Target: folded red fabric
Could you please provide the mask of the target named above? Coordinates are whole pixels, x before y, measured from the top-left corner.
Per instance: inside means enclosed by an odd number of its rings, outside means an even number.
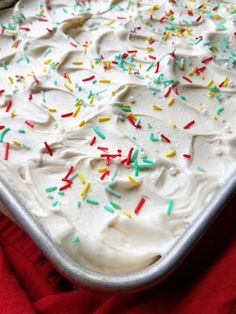
[[[0,313],[7,314],[26,314],[30,313],[69,314],[86,313],[107,314],[111,313],[130,314],[157,313],[172,314],[236,314],[236,232],[235,223],[236,213],[234,204],[236,199],[228,205],[208,232],[178,270],[168,279],[158,286],[147,291],[134,294],[107,295],[95,292],[91,292],[81,288],[74,289],[73,285],[59,274],[27,235],[6,217],[0,215]]]

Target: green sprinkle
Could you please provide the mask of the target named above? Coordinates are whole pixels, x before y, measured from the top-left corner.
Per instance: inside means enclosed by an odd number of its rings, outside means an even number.
[[[106,138],[104,134],[102,132],[98,127],[93,127],[94,132],[101,138],[104,139]]]
[[[79,242],[80,241],[80,237],[79,236],[75,236],[72,240],[72,243],[75,244]]]
[[[105,190],[109,193],[119,198],[121,197],[121,194],[117,191],[113,189],[109,188],[111,187],[106,187],[106,189]]]
[[[155,138],[154,133],[150,133],[149,135],[149,139],[154,142],[160,141],[158,140],[160,139],[156,137]]]
[[[93,199],[87,198],[86,197],[86,202],[90,204],[97,205],[99,204],[99,202]]]
[[[153,61],[148,67],[146,70],[146,72],[150,71],[154,66],[155,64]]]
[[[186,97],[183,95],[179,95],[179,98],[185,101],[186,101]]]
[[[136,148],[133,152],[131,158],[131,162],[134,162],[135,158],[136,159],[139,152],[139,149]]]
[[[10,128],[5,128],[5,130],[4,128],[0,134],[0,141],[2,144],[5,135],[7,135],[5,134],[11,130]]]
[[[79,207],[80,209],[81,205],[81,201],[79,199],[77,202],[77,207]]]
[[[123,111],[126,112],[132,112],[131,108],[127,107],[124,107],[120,109]]]
[[[52,192],[56,190],[57,190],[57,186],[53,186],[51,187],[47,187],[45,190],[45,192]]]
[[[203,173],[206,173],[206,170],[201,166],[197,166],[197,170]]]
[[[154,161],[150,159],[143,159],[143,162],[151,164],[155,163],[154,162]]]
[[[66,194],[65,193],[64,191],[59,191],[57,194],[62,196]]]
[[[121,209],[121,206],[117,203],[115,201],[111,200],[112,201],[109,201],[112,206],[116,209]]]
[[[125,103],[121,101],[117,101],[111,104],[113,106],[121,106]]]
[[[26,133],[24,129],[19,129],[18,132],[24,134]]]
[[[216,112],[218,115],[222,112],[224,111],[224,107],[222,106],[220,107],[216,110]]]
[[[169,199],[168,202],[167,211],[167,215],[169,215],[170,216],[172,211],[173,205],[173,200]]]
[[[60,204],[59,201],[54,201],[50,204],[54,207]]]
[[[138,169],[142,170],[143,169],[148,169],[152,168],[153,164],[151,163],[145,163],[143,164],[138,164]]]
[[[139,166],[137,161],[135,158],[134,162],[135,172],[135,177],[138,177],[139,175]]]
[[[196,41],[195,40],[194,45],[196,45],[202,41],[204,39],[201,37]]]
[[[114,213],[115,212],[113,208],[106,204],[104,205],[104,209],[111,213]]]

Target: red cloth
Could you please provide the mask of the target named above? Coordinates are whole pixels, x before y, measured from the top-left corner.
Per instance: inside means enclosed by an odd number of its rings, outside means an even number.
[[[54,314],[87,314],[91,313],[100,314],[116,313],[121,314],[141,314],[145,313],[170,314],[236,314],[236,230],[235,226],[236,216],[236,198],[223,212],[208,232],[202,239],[182,265],[172,276],[163,283],[153,289],[143,292],[134,294],[108,295],[92,292],[82,289],[74,290],[72,285],[58,273],[24,232],[2,215],[0,218],[0,314],[11,314],[45,313]]]

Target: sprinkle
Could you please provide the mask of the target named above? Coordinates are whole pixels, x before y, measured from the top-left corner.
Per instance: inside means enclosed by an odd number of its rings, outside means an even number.
[[[76,117],[78,114],[81,108],[81,105],[80,107],[79,105],[73,113],[73,117]]]
[[[105,177],[111,173],[109,172],[111,171],[107,170],[105,172],[104,171],[100,177],[101,180],[104,180]]]
[[[34,128],[34,124],[31,122],[26,120],[25,123],[25,125],[26,123],[29,127]]]
[[[110,117],[98,117],[97,121],[98,120],[100,122],[105,122],[110,120]]]
[[[137,185],[138,187],[139,183],[136,179],[131,176],[128,176],[128,178],[130,181],[131,182],[135,185]]]
[[[145,198],[142,197],[136,207],[134,211],[134,212],[136,215],[139,214],[140,211],[145,202]]]
[[[72,243],[75,244],[79,242],[80,242],[80,237],[79,236],[75,236],[72,240]]]
[[[173,200],[169,199],[168,202],[167,211],[167,215],[171,215],[171,213],[173,205]]]
[[[183,156],[184,158],[191,159],[191,155],[187,154],[183,154]]]
[[[86,202],[93,205],[99,205],[99,202],[96,200],[88,198],[86,198]]]
[[[20,141],[16,140],[13,140],[12,143],[17,146],[20,147],[22,145]]]
[[[114,213],[115,212],[113,208],[106,204],[104,205],[104,209],[111,213]]]
[[[81,205],[81,201],[79,199],[77,202],[77,207],[79,207],[80,209]]]
[[[64,83],[64,87],[70,92],[73,93],[73,89],[66,83]]]
[[[105,190],[109,193],[119,198],[121,197],[121,194],[117,191],[113,189],[109,188],[111,187],[106,187],[106,189]]]
[[[46,148],[46,149],[51,157],[52,155],[53,157],[53,152],[49,145],[48,146],[47,142],[44,142],[44,144]]]
[[[89,182],[87,182],[84,186],[84,187],[80,194],[81,197],[86,197],[90,187],[91,183]]]
[[[84,63],[81,61],[75,61],[71,63],[74,65],[82,65]]]
[[[6,110],[4,111],[9,112],[10,109],[12,105],[12,101],[10,100],[7,101]]]
[[[47,187],[45,190],[45,192],[50,193],[48,192],[52,192],[56,190],[57,190],[57,186],[53,186],[51,187]]]
[[[172,150],[168,151],[165,155],[167,158],[171,158],[175,156],[176,154],[176,150]]]
[[[48,112],[57,112],[57,109],[55,108],[48,108]]]
[[[83,127],[84,126],[86,122],[83,120],[78,124],[79,127]]]
[[[74,169],[74,168],[75,167],[71,166],[68,171],[64,178],[61,180],[67,180],[72,173]]]
[[[156,66],[155,73],[158,73],[160,66],[160,62],[157,62]]]
[[[170,106],[174,103],[175,99],[173,96],[169,101],[168,100],[167,106]]]
[[[109,201],[112,206],[116,209],[121,209],[121,207],[118,203],[113,200],[111,200]]]
[[[136,159],[134,161],[135,173],[135,177],[138,177],[139,175],[139,165]]]
[[[104,134],[102,132],[98,127],[93,127],[94,132],[101,138],[104,139],[106,138]]]
[[[107,168],[103,167],[99,167],[101,168],[98,168],[98,172],[100,173],[104,173],[103,172],[107,171]]]
[[[199,165],[198,167],[197,165],[197,170],[203,173],[206,173],[206,171],[203,167]]]
[[[0,143],[2,143],[5,135],[12,129],[9,128],[4,128],[0,134]]]
[[[61,114],[61,118],[66,118],[72,116],[73,116],[73,112],[68,112],[70,113]]]
[[[95,76],[93,75],[89,77],[81,80],[83,81],[84,82],[85,82],[95,79]]]
[[[168,88],[165,93],[164,96],[164,97],[168,97],[169,96],[171,91],[171,87],[168,87]]]
[[[5,149],[3,158],[4,160],[8,160],[9,153],[9,149],[10,145],[7,141],[5,144]]]
[[[158,111],[162,111],[162,108],[160,106],[154,105],[153,104],[152,109]]]
[[[94,144],[96,141],[96,136],[92,136],[94,137],[90,140],[90,146],[94,145]]]
[[[123,215],[124,215],[129,218],[131,218],[132,217],[130,213],[127,211],[123,211]]]
[[[140,124],[136,124],[132,116],[130,115],[128,115],[127,118],[132,125],[136,128],[141,128],[141,125]]]
[[[168,122],[173,128],[176,128],[176,123],[173,119],[169,119]]]
[[[160,141],[159,140],[159,138],[155,137],[154,133],[150,133],[149,135],[149,139],[154,142]]]
[[[202,59],[202,61],[201,62],[206,64],[207,63],[213,60],[213,57],[210,57]]]
[[[189,78],[185,76],[182,76],[182,78],[190,83],[194,82]]]
[[[128,153],[127,160],[126,164],[129,165],[131,160],[131,156],[134,149],[135,148],[131,147]]]
[[[168,143],[171,143],[171,140],[163,134],[160,135],[163,140]]]
[[[207,88],[210,88],[214,82],[214,80],[209,80],[207,84],[206,85]]]
[[[191,128],[191,125],[192,127],[195,123],[195,120],[193,120],[191,121],[184,126],[183,125],[183,129],[187,129]]]
[[[103,83],[107,84],[111,83],[111,81],[107,79],[101,79],[100,78],[99,83]]]
[[[54,201],[50,204],[54,207],[57,207],[55,206],[60,205],[59,201]]]
[[[78,173],[78,176],[82,184],[84,185],[86,182],[82,174],[80,173]]]

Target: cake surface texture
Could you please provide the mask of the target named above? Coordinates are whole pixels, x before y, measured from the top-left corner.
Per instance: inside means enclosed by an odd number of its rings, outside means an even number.
[[[59,0],[48,1],[21,0],[12,8],[0,11],[0,165],[1,175],[16,192],[19,198],[56,243],[75,261],[88,269],[109,274],[125,274],[143,269],[166,255],[186,229],[191,225],[235,169],[236,153],[236,9],[235,1],[165,0],[106,1],[102,0],[87,1]]]

